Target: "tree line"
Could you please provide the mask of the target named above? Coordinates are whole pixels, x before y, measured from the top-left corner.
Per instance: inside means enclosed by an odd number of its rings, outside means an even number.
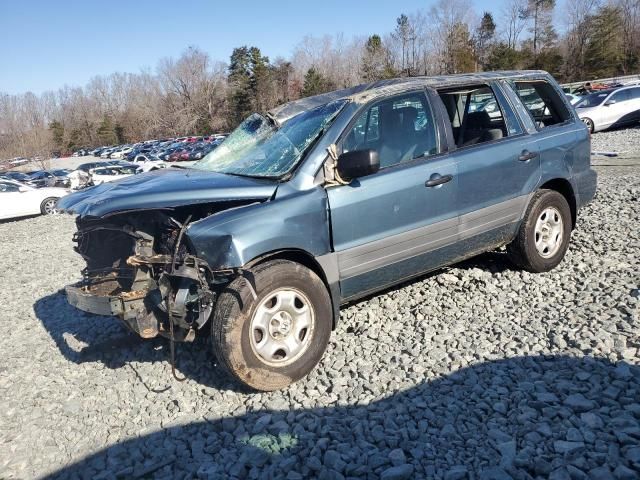
[[[561,81],[569,82],[636,73],[640,70],[640,0],[567,0],[561,9],[554,0],[507,0],[500,12],[475,12],[470,0],[438,0],[431,8],[397,16],[390,32],[362,37],[331,36],[302,38],[288,58],[269,59],[257,46],[242,46],[234,49],[227,63],[214,60],[198,47],[190,47],[178,58],[163,58],[154,70],[95,77],[82,87],[65,87],[38,95],[31,93],[12,95],[0,93],[0,158],[46,156],[54,152],[68,152],[80,147],[123,143],[163,137],[229,131],[251,112],[264,111],[284,102],[336,89],[387,78],[513,69],[545,69]]]

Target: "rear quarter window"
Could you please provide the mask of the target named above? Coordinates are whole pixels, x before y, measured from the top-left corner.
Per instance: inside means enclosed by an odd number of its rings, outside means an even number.
[[[533,119],[538,129],[542,129],[555,125],[563,124],[572,120],[572,116],[564,101],[556,90],[549,82],[542,80],[534,81],[514,81],[510,83],[524,105]]]

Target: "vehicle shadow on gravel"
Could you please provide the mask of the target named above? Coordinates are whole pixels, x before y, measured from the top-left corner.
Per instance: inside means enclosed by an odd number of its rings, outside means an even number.
[[[97,316],[80,311],[67,302],[64,289],[35,301],[33,308],[35,313],[65,358],[75,363],[94,362],[102,362],[107,368],[114,369],[122,368],[128,365],[133,368],[130,362],[152,363],[166,361],[169,357],[168,341],[160,337],[150,340],[146,340],[131,332],[114,318]],[[203,385],[216,388],[246,393],[247,389],[234,382],[215,366],[215,359],[212,353],[208,335],[198,335],[193,345],[177,345],[177,365],[180,373]],[[464,270],[477,268],[492,273],[497,273],[514,268],[508,260],[504,252],[488,252],[455,265],[454,268]],[[364,303],[376,296],[400,289],[412,283],[430,278],[447,271],[440,269],[357,300],[354,304]]]
[[[54,473],[48,478],[128,478],[161,476],[165,478],[339,478],[350,477],[479,479],[583,478],[622,478],[639,478],[640,471],[640,367],[591,357],[539,356],[512,358],[478,364],[392,394],[367,405],[353,405],[283,411],[256,411],[240,416],[198,422],[169,428],[113,445]]]
[[[34,312],[55,343],[57,347],[67,360],[79,364],[87,362],[101,362],[106,368],[117,369],[129,366],[148,390],[156,390],[145,382],[132,363],[157,363],[169,361],[169,343],[167,339],[159,337],[150,340],[142,338],[130,331],[114,317],[99,316],[80,311],[68,303],[64,291],[61,290],[36,301],[33,306]],[[207,334],[196,337],[193,345],[176,344],[176,361],[178,372],[200,384],[222,390],[242,392],[248,391],[233,381],[216,368],[215,361]],[[168,382],[174,381],[167,377]]]

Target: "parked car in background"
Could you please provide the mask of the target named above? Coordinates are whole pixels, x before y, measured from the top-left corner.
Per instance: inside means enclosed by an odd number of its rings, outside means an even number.
[[[238,381],[258,390],[281,389],[307,375],[322,357],[338,320],[340,305],[474,255],[504,246],[515,265],[532,272],[547,272],[563,261],[580,209],[596,195],[596,174],[590,165],[590,135],[552,77],[544,73],[519,71],[387,80],[299,100],[249,117],[218,147],[191,168],[170,168],[126,179],[115,188],[100,186],[63,198],[59,208],[77,215],[76,249],[87,263],[82,283],[66,287],[68,301],[82,310],[103,315],[118,315],[127,326],[146,339],[161,335],[187,342],[202,334],[211,338],[219,365]],[[496,102],[500,116],[463,108],[488,96]]]
[[[57,180],[55,176],[51,172],[44,170],[40,170],[42,171],[37,171],[31,174],[27,182],[28,185],[38,188],[45,187],[52,187],[56,186]]]
[[[106,162],[90,162],[79,165],[76,169],[79,170],[89,173],[91,169],[97,168],[103,166],[105,166]]]
[[[0,219],[6,219],[41,214],[49,214],[55,212],[56,204],[58,200],[69,193],[67,189],[50,187],[36,188],[11,180],[0,179]]]
[[[129,153],[134,149],[130,146],[126,145],[119,148],[111,152],[109,158],[114,159],[121,159],[127,154]]]
[[[29,181],[30,177],[26,173],[15,171],[7,171],[9,172],[4,172],[0,174],[0,179],[7,179],[22,182],[20,183],[25,183]]]
[[[74,170],[70,169],[55,169],[49,171],[56,179],[56,186],[68,187],[70,183],[69,174]]]
[[[112,166],[106,166],[93,169],[90,172],[93,184],[98,185],[127,177],[136,174],[137,166],[119,166],[116,165]]]
[[[634,124],[640,122],[640,86],[625,87],[598,91],[585,95],[575,106],[579,116],[592,133],[612,127],[616,127]]]

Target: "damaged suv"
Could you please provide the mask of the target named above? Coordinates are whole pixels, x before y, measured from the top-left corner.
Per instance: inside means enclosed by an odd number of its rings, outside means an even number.
[[[147,339],[161,334],[173,341],[192,341],[196,335],[210,334],[219,364],[241,383],[259,390],[280,389],[308,374],[319,361],[339,318],[340,305],[443,266],[506,245],[509,257],[519,266],[535,273],[553,269],[565,255],[579,209],[596,195],[596,175],[590,166],[590,135],[552,78],[543,71],[521,71],[389,80],[294,101],[263,114],[252,114],[217,148],[191,168],[171,168],[125,178],[70,195],[59,202],[58,209],[77,214],[76,250],[86,261],[82,282],[66,287],[69,302],[85,312],[118,316],[130,329]]]

